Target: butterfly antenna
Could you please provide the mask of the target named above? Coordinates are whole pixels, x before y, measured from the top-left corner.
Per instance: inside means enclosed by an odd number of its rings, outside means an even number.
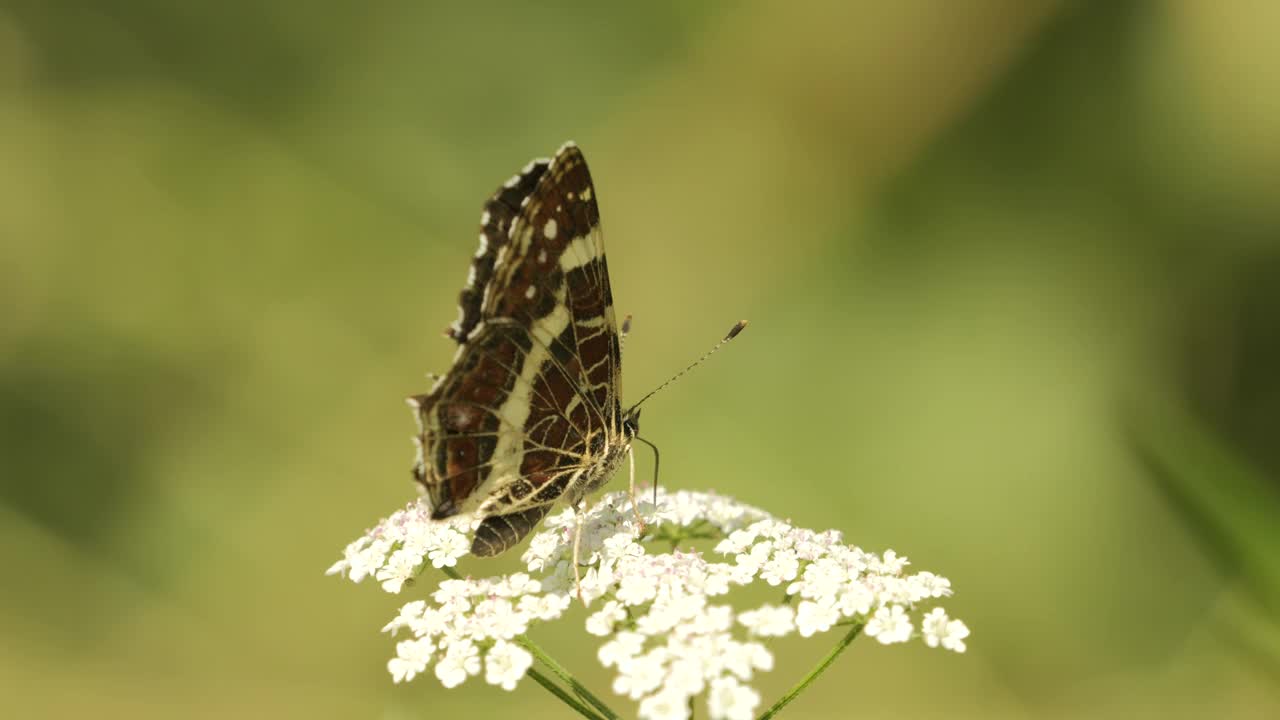
[[[725,337],[700,357],[643,397],[640,401],[631,406],[627,411],[628,415],[654,395],[668,386],[699,365],[737,336],[747,325],[747,320],[741,320],[732,327]]]

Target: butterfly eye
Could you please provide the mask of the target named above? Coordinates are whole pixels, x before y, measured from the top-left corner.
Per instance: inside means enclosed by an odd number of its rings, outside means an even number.
[[[638,424],[639,412],[627,417],[623,421],[623,426],[624,434],[628,437],[635,437],[638,433]]]

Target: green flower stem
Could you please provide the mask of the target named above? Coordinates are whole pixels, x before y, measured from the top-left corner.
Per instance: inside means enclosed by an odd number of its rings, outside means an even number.
[[[581,715],[590,720],[605,720],[600,716],[573,697],[547,677],[534,668],[530,668],[526,674],[545,689],[554,695]]]
[[[519,635],[514,639],[524,647],[538,660],[546,666],[581,698],[596,709],[608,720],[617,720],[619,716],[592,693],[575,678],[562,666],[544,651],[526,635]]]
[[[763,714],[759,718],[759,720],[768,720],[776,715],[779,711],[793,700],[824,672],[859,634],[865,625],[860,623],[853,625],[849,631],[817,666],[812,670],[795,686],[785,695],[776,702]]]

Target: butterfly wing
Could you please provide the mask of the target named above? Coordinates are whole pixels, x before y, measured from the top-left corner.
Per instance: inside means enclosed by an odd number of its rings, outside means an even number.
[[[474,548],[493,555],[518,541],[566,490],[573,478],[591,464],[605,443],[619,432],[621,420],[618,391],[620,369],[619,346],[594,190],[586,163],[577,147],[565,145],[551,161],[535,161],[495,194],[482,217],[483,244],[472,265],[472,278],[460,299],[461,315],[448,334],[461,344],[452,368],[429,394],[415,399],[422,429],[417,477],[429,493],[436,518],[472,511],[487,517]]]
[[[480,321],[484,294],[492,277],[498,252],[507,244],[509,231],[519,215],[523,200],[531,195],[551,163],[548,159],[538,159],[528,163],[521,173],[515,175],[493,194],[485,204],[481,218],[478,249],[473,259],[467,282],[459,297],[459,318],[446,330],[447,334],[460,344],[465,343],[468,336]]]

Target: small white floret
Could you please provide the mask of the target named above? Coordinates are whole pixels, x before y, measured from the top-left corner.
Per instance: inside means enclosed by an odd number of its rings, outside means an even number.
[[[940,645],[945,649],[960,653],[965,652],[966,648],[964,641],[970,631],[962,621],[950,619],[942,608],[935,608],[922,619],[921,628],[926,644],[930,647],[936,647]]]
[[[638,710],[638,716],[643,720],[685,720],[689,717],[688,696],[681,693],[668,690],[664,690],[641,700]]]
[[[827,632],[841,617],[839,610],[833,605],[806,600],[801,602],[798,607],[795,620],[799,634],[803,637],[809,637],[818,632]]]
[[[750,631],[752,635],[763,637],[781,637],[789,634],[795,630],[795,611],[789,606],[764,605],[757,609],[741,613],[738,618],[739,622]]]
[[[481,662],[478,650],[470,640],[459,640],[450,644],[443,658],[436,664],[435,673],[440,682],[447,688],[452,688],[461,684],[470,676],[478,675],[481,668]]]
[[[392,676],[395,683],[411,681],[418,674],[423,673],[432,658],[435,647],[431,640],[420,639],[403,641],[397,644],[397,656],[388,662],[388,669]]]
[[[522,647],[506,641],[499,641],[485,654],[485,679],[487,683],[499,686],[508,691],[514,690],[518,682],[525,674],[532,665],[533,659],[531,654]]]
[[[897,605],[878,609],[867,624],[865,631],[868,636],[876,638],[881,644],[889,644],[905,642],[910,639],[913,629],[910,619],[903,608]]]

